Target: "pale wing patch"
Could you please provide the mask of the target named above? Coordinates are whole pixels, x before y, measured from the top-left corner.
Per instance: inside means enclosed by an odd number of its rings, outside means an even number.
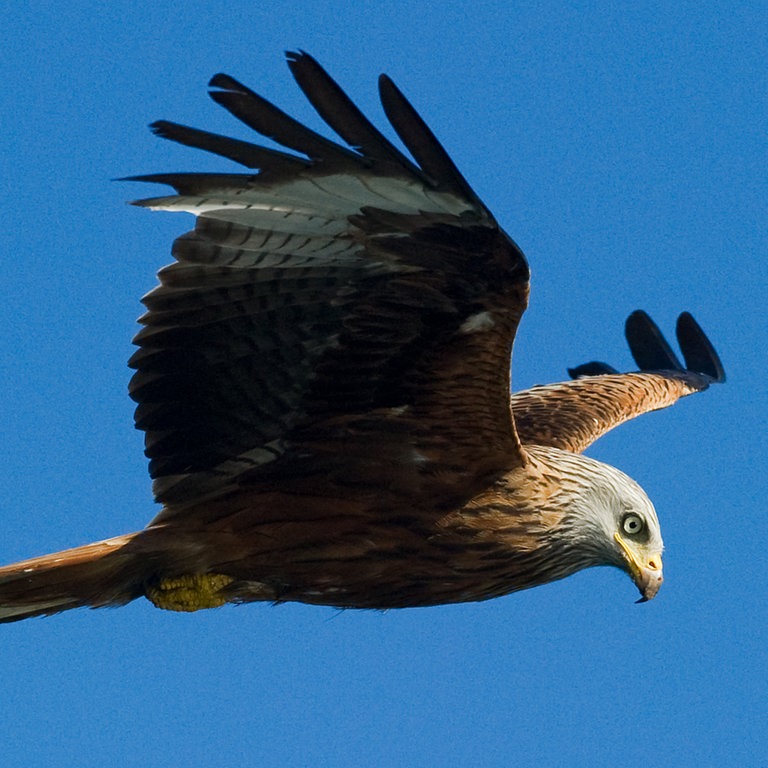
[[[487,311],[482,311],[468,317],[459,328],[459,333],[466,334],[490,331],[496,324],[491,312]]]
[[[373,207],[401,213],[431,212],[458,215],[474,209],[468,202],[452,194],[427,189],[422,183],[397,177],[352,176],[342,174],[338,175],[304,177],[274,185],[259,184],[257,175],[253,183],[240,187],[220,188],[208,195],[178,195],[150,198],[136,204],[154,210],[183,211],[197,215],[226,208],[232,210],[247,210],[253,208],[282,215],[288,212],[299,212],[311,217],[346,220],[348,216],[358,213],[362,207]],[[275,199],[280,199],[280,206],[275,206]]]

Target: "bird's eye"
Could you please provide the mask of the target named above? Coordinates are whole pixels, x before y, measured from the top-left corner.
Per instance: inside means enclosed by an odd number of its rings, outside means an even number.
[[[641,517],[633,513],[629,513],[623,518],[622,525],[623,531],[628,535],[635,536],[641,533],[644,529],[645,525]]]

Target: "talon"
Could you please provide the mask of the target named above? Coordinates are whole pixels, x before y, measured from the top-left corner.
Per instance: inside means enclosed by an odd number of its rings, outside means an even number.
[[[228,598],[221,591],[235,580],[231,577],[221,574],[209,574],[193,574],[175,578],[162,579],[158,584],[146,588],[146,596],[156,607],[167,610],[183,612],[190,612],[210,608],[218,607],[228,602]]]

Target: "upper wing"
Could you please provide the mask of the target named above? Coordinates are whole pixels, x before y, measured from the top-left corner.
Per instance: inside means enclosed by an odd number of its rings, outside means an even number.
[[[682,313],[677,320],[677,337],[685,362],[681,364],[658,328],[646,313],[638,310],[627,318],[625,331],[631,352],[640,370],[633,373],[621,373],[602,362],[588,363],[569,370],[573,381],[535,387],[513,394],[511,400],[516,427],[522,443],[544,445],[580,452],[606,432],[624,422],[641,414],[673,405],[680,397],[704,390],[712,383],[725,381],[725,373],[721,361],[707,337],[689,313]]]
[[[390,121],[418,165],[409,160],[369,122],[313,58],[303,53],[287,55],[294,77],[317,112],[352,148],[343,147],[308,129],[230,77],[216,74],[211,97],[252,129],[300,155],[278,151],[164,121],[152,125],[158,135],[229,158],[259,171],[255,174],[165,174],[135,178],[172,185],[179,195],[138,201],[142,207],[195,213],[195,230],[175,240],[174,263],[159,272],[160,285],[142,299],[147,308],[130,365],[136,369],[129,391],[138,404],[135,424],[144,431],[156,499],[173,505],[223,491],[280,457],[318,454],[352,474],[361,466],[376,472],[477,476],[521,463],[522,455],[509,410],[509,363],[514,332],[527,302],[529,272],[522,252],[499,228],[423,121],[389,79],[380,78],[380,98]]]

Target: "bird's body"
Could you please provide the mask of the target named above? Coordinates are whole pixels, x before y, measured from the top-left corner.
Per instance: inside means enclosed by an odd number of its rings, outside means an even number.
[[[120,604],[148,592],[160,606],[179,610],[206,607],[198,602],[295,601],[346,608],[397,608],[483,600],[567,576],[583,568],[604,564],[623,565],[605,544],[601,531],[578,525],[585,510],[562,502],[578,494],[585,500],[585,509],[610,508],[629,488],[655,519],[652,507],[636,484],[617,470],[594,460],[554,448],[528,447],[528,465],[500,475],[463,504],[440,507],[407,493],[340,482],[331,486],[325,476],[312,477],[292,485],[290,492],[256,489],[226,496],[180,512],[181,524],[163,517],[143,531],[58,554],[72,564],[78,582],[82,568],[75,553],[81,552],[88,569],[101,561],[97,592],[87,595],[86,604]],[[224,575],[230,580],[217,588],[218,598],[208,594],[203,583],[191,586],[184,576],[210,573]],[[56,564],[48,590],[62,589],[62,600],[73,590],[65,570]],[[25,562],[31,573],[52,566],[51,556]],[[131,588],[126,590],[125,572],[133,573]],[[170,585],[165,591],[156,588],[162,581]],[[661,540],[656,540],[653,551],[661,550]]]
[[[681,315],[677,332],[687,365],[683,367],[645,313],[631,315],[626,334],[642,371],[622,375],[597,362],[575,372],[583,378],[513,394],[511,404],[509,364],[513,338],[528,300],[528,269],[524,256],[484,207],[411,106],[387,78],[381,81],[382,102],[394,127],[419,164],[415,165],[377,132],[310,56],[290,55],[292,72],[317,111],[354,149],[343,148],[306,129],[229,77],[215,77],[213,97],[251,127],[304,156],[282,153],[171,123],[155,123],[156,133],[260,169],[258,174],[172,174],[143,178],[173,185],[179,194],[140,202],[145,207],[196,213],[196,230],[175,241],[175,263],[160,272],[161,285],[144,298],[148,310],[132,362],[137,427],[144,430],[155,494],[163,509],[144,531],[0,568],[0,622],[77,607],[121,604],[144,594],[160,607],[186,611],[231,602],[294,600],[338,607],[393,608],[487,599],[558,579],[593,565],[614,565],[629,572],[647,600],[661,585],[661,535],[653,507],[641,489],[622,472],[580,455],[600,435],[629,418],[666,405],[725,377],[714,350],[689,314]]]

